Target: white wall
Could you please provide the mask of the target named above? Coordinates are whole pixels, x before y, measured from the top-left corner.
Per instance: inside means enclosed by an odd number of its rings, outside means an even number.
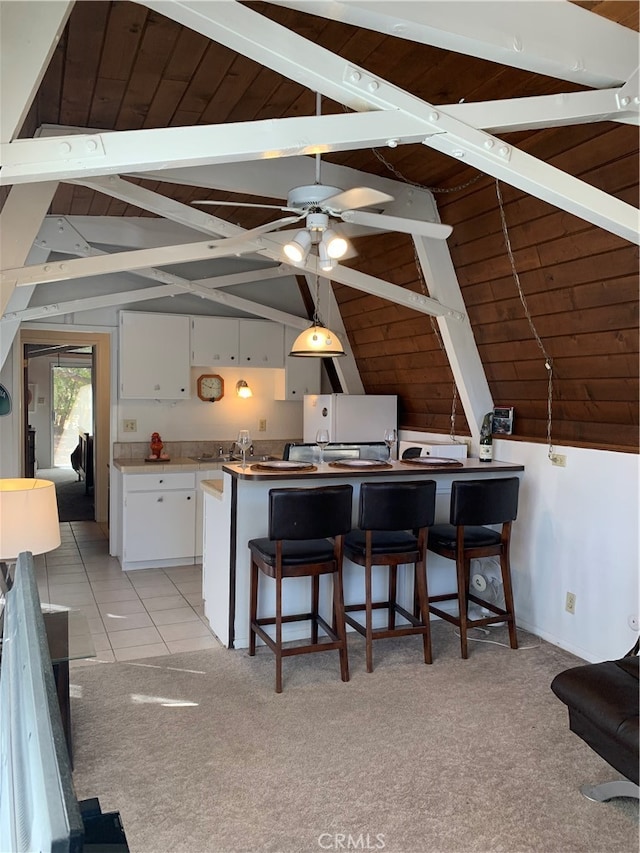
[[[302,437],[302,402],[273,401],[276,371],[272,369],[218,368],[197,367],[191,369],[191,398],[179,401],[122,400],[117,403],[117,437],[113,436],[114,441],[149,441],[152,432],[158,431],[165,442],[214,440],[227,442],[236,438],[239,429],[249,429],[253,440],[298,438]],[[217,373],[223,377],[225,385],[225,396],[216,403],[202,402],[197,396],[196,387],[197,377],[203,373]],[[247,381],[254,395],[246,400],[236,396],[236,382],[241,379]],[[123,419],[136,419],[137,433],[123,433]],[[259,432],[259,420],[266,420],[266,431]]]
[[[513,527],[511,558],[517,622],[520,626],[588,661],[619,658],[631,648],[637,635],[627,621],[639,614],[639,459],[637,455],[554,445],[554,451],[566,456],[566,468],[553,466],[548,458],[548,445],[493,438],[494,459],[525,465],[520,494],[518,518]],[[401,431],[401,438],[418,441],[447,439],[440,435]],[[568,590],[576,595],[575,614],[566,613],[565,602]]]

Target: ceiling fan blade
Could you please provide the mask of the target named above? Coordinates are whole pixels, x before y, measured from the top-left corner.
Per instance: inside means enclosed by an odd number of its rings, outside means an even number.
[[[338,213],[347,210],[352,210],[374,205],[380,205],[386,202],[393,201],[393,196],[368,187],[355,187],[325,199],[322,203],[322,207]]]
[[[271,209],[285,212],[300,213],[301,211],[296,208],[276,205],[265,204],[247,203],[216,200],[195,200],[190,202],[193,205],[208,205],[219,206],[242,207],[248,208]]]
[[[394,231],[440,239],[445,239],[449,237],[453,230],[451,226],[442,224],[355,210],[345,210],[340,215],[343,221],[388,231]]]
[[[220,238],[220,241],[226,245],[240,244],[245,242],[256,236],[274,231],[287,224],[297,222],[306,216],[306,212],[294,216],[284,217],[266,224],[247,230],[240,235],[228,238]]]

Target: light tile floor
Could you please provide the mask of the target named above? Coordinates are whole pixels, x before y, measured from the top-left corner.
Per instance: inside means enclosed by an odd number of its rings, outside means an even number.
[[[210,629],[203,610],[201,565],[191,565],[162,569],[147,569],[123,572],[117,559],[109,555],[107,531],[98,523],[87,521],[61,523],[61,546],[53,552],[34,558],[41,601],[70,607],[82,611],[87,617],[97,657],[91,660],[73,662],[72,666],[98,661],[103,662],[124,661],[221,646]]]

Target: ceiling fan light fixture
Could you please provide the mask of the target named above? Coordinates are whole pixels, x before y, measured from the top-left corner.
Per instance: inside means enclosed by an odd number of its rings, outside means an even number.
[[[333,259],[338,259],[342,257],[346,254],[348,247],[348,243],[346,239],[332,228],[328,228],[322,235],[322,242],[326,247],[328,256]]]
[[[299,357],[337,357],[345,355],[342,345],[338,339],[331,330],[323,326],[314,323],[311,327],[301,332],[295,340],[290,351],[290,356]]]
[[[307,215],[306,220],[306,225],[309,231],[325,232],[329,225],[329,218],[327,214],[319,212],[312,212]]]
[[[328,249],[324,241],[321,241],[318,246],[318,252],[319,268],[324,272],[330,272],[336,265],[335,259],[329,256]]]
[[[298,232],[293,240],[284,245],[283,250],[288,259],[295,263],[302,263],[308,255],[311,244],[311,236],[307,230],[303,229]]]

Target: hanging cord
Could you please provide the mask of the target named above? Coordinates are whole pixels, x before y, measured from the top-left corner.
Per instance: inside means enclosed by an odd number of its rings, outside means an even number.
[[[553,376],[553,362],[547,351],[538,333],[527,305],[526,299],[522,289],[520,279],[516,267],[507,226],[499,180],[496,179],[495,184],[500,213],[503,234],[513,276],[526,317],[533,336],[545,359],[545,367],[548,373],[547,418],[547,428],[548,458],[552,457],[554,450],[551,437],[552,427]]]
[[[453,187],[430,187],[411,181],[405,176],[394,166],[390,163],[378,149],[372,148],[371,150],[379,161],[398,178],[405,183],[411,186],[429,191],[433,193],[438,193],[445,194],[460,191],[476,183],[480,178],[485,177],[485,173],[480,172],[468,181],[463,184]]]

